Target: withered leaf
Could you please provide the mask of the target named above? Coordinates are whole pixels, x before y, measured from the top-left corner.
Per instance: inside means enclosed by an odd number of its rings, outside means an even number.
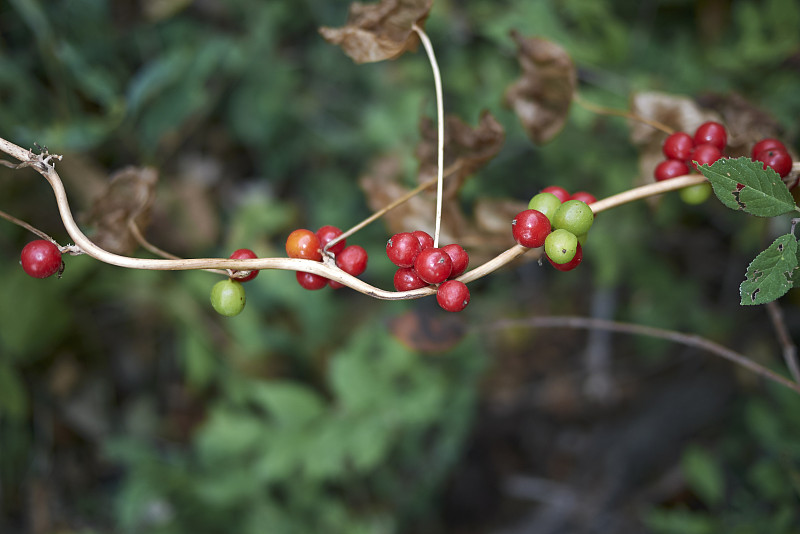
[[[95,200],[86,222],[96,228],[92,238],[95,243],[107,250],[118,254],[129,255],[137,248],[138,243],[129,227],[129,221],[133,220],[142,232],[149,221],[150,211],[159,174],[155,169],[147,167],[127,167],[112,175],[105,189]]]
[[[350,6],[347,24],[341,28],[322,27],[318,30],[326,40],[341,47],[346,54],[357,63],[375,62],[398,57],[407,50],[415,50],[419,42],[416,33],[411,29],[414,24],[422,27],[431,7],[433,0],[383,0],[377,4],[364,4],[354,1]]]
[[[560,46],[545,39],[536,37],[526,38],[519,35],[515,30],[511,34],[518,47],[518,59],[523,71],[522,76],[508,88],[505,94],[505,101],[516,113],[532,141],[537,144],[544,144],[556,136],[564,126],[577,83],[576,69],[570,55]]]
[[[683,131],[692,135],[698,126],[706,121],[713,120],[720,121],[719,115],[698,105],[694,100],[686,96],[659,92],[641,92],[632,94],[630,106],[632,114],[659,122],[677,131]],[[662,143],[667,134],[647,124],[637,121],[631,121],[631,141],[637,145],[646,145],[653,142]]]
[[[472,128],[455,115],[446,115],[444,133],[444,169],[455,169],[453,175],[448,177],[444,184],[444,198],[454,197],[466,178],[476,172],[498,154],[504,142],[504,128],[488,111],[484,111],[476,128]],[[422,117],[420,124],[421,140],[416,149],[416,156],[420,163],[420,181],[424,182],[437,176],[438,148],[438,132],[434,121],[427,117]]]

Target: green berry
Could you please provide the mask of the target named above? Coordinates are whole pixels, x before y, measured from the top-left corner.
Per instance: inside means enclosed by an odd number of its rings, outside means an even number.
[[[540,193],[532,197],[528,205],[528,209],[536,210],[542,213],[550,220],[552,225],[553,218],[556,212],[561,205],[561,201],[555,194],[547,192]]]
[[[563,203],[556,212],[553,218],[553,227],[556,229],[564,229],[575,235],[582,235],[587,233],[591,227],[594,219],[593,211],[586,203],[579,200],[570,200]]]
[[[709,183],[704,182],[684,188],[679,191],[680,198],[686,203],[692,205],[702,204],[704,202],[711,196],[712,188]]]
[[[579,244],[582,246],[584,246],[586,242],[588,237],[588,233],[586,234],[584,234],[576,236]]]
[[[545,240],[544,247],[546,255],[553,263],[560,264],[564,264],[570,262],[574,257],[576,253],[578,245],[578,238],[571,232],[564,229],[556,229],[548,235]]]
[[[227,317],[231,317],[237,315],[243,310],[246,300],[245,290],[240,282],[229,279],[218,281],[213,287],[210,298],[213,308],[220,314]]]

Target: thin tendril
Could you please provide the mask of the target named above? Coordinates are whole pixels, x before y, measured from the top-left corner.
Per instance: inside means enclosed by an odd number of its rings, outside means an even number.
[[[426,33],[416,24],[411,27],[418,35],[428,56],[433,73],[435,85],[437,109],[438,143],[437,152],[437,195],[436,216],[434,238],[434,247],[438,247],[439,237],[441,225],[443,186],[444,152],[444,118],[443,105],[442,86],[440,73],[431,42]]]

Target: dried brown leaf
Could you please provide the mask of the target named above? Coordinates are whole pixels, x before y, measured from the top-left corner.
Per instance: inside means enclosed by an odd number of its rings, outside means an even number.
[[[131,232],[128,221],[133,220],[142,232],[149,221],[150,211],[159,174],[155,169],[147,167],[127,167],[112,175],[104,191],[95,200],[87,219],[87,223],[95,227],[93,241],[104,249],[118,254],[129,255],[137,248],[138,242]]]
[[[739,94],[725,94],[711,93],[699,96],[698,101],[703,107],[711,109],[720,114],[728,132],[728,147],[725,152],[732,157],[745,156],[751,156],[752,145],[765,138],[776,138],[780,139],[784,136],[779,122],[767,112],[759,108]]]
[[[415,24],[422,27],[431,7],[433,0],[383,0],[377,4],[364,4],[354,1],[350,6],[347,24],[341,28],[322,27],[318,30],[326,40],[338,46],[357,63],[375,62],[398,57],[407,50],[416,50],[419,40],[411,28]]]
[[[515,31],[511,34],[518,46],[518,59],[523,71],[522,76],[506,90],[505,101],[516,113],[532,141],[537,144],[544,144],[556,136],[564,126],[577,83],[576,69],[571,58],[563,48],[552,42],[539,37],[524,38]]]
[[[444,165],[446,169],[455,168],[454,175],[449,177],[444,185],[444,198],[454,197],[466,178],[476,172],[498,154],[503,144],[505,135],[503,127],[488,111],[484,111],[476,128],[472,128],[457,116],[449,115],[445,118],[444,139]],[[438,133],[435,123],[427,117],[423,117],[420,123],[421,140],[416,149],[416,156],[420,163],[420,183],[436,177],[438,156]]]

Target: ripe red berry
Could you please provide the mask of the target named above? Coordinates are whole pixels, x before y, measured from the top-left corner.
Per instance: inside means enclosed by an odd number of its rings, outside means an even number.
[[[420,252],[417,256],[414,262],[414,268],[421,279],[430,284],[437,284],[442,282],[448,278],[452,271],[452,261],[449,255],[445,251],[440,248],[429,248]]]
[[[756,160],[758,155],[762,152],[768,150],[772,150],[777,149],[786,151],[785,145],[780,141],[776,139],[772,138],[765,138],[755,144],[752,149],[751,154],[751,159]]]
[[[771,168],[783,178],[791,172],[792,166],[792,159],[786,150],[776,149],[769,149],[761,152],[755,157],[755,161],[759,161],[763,163],[763,167],[766,171],[767,167]]]
[[[571,194],[570,200],[578,200],[583,202],[587,204],[591,204],[597,201],[596,197],[592,194],[584,191],[579,191]]]
[[[691,153],[692,166],[696,169],[704,164],[711,165],[722,157],[722,152],[718,147],[711,143],[697,144]]]
[[[462,310],[470,303],[470,293],[468,288],[463,282],[455,280],[448,280],[440,285],[437,290],[437,301],[444,310],[452,312],[457,312]]]
[[[689,167],[682,161],[671,159],[660,162],[654,170],[654,176],[657,181],[661,181],[689,174]]]
[[[558,197],[561,202],[565,202],[570,199],[570,195],[567,190],[562,187],[554,185],[546,187],[539,192],[546,193],[551,193]]]
[[[258,257],[252,250],[248,249],[239,249],[230,254],[230,259],[253,259]],[[259,272],[258,270],[252,270],[247,276],[243,277],[233,277],[233,279],[241,283],[253,280],[257,276]],[[234,270],[233,273],[237,273],[238,271]]]
[[[296,229],[288,237],[286,243],[286,251],[288,256],[292,258],[311,259],[309,260],[321,261],[322,258],[320,250],[320,241],[314,232],[306,229]]]
[[[457,244],[448,244],[441,248],[450,256],[452,263],[452,271],[448,278],[455,278],[461,275],[466,269],[469,263],[469,258],[468,254],[463,247]]]
[[[564,271],[564,272],[572,270],[580,264],[582,260],[582,247],[580,243],[578,243],[574,257],[568,262],[563,264],[559,264],[554,262],[548,257],[549,263],[555,268],[560,271]]]
[[[320,242],[320,248],[324,249],[327,244],[342,234],[342,230],[337,227],[329,225],[326,225],[317,230],[316,234]],[[327,250],[335,256],[345,249],[346,245],[346,239],[342,239]]]
[[[406,268],[401,267],[396,270],[393,281],[396,291],[407,291],[421,288],[428,285],[425,281],[420,278],[413,267]]]
[[[358,245],[350,245],[336,256],[336,265],[345,272],[353,276],[358,276],[366,270],[367,265],[368,255],[365,249]],[[331,280],[329,282],[330,287],[337,289],[344,287],[341,283]]]
[[[324,277],[312,273],[296,271],[296,278],[299,284],[304,288],[310,290],[318,290],[323,288],[328,284],[328,279]]]
[[[727,134],[724,126],[717,122],[711,120],[700,125],[695,132],[694,139],[695,148],[696,147],[703,144],[710,144],[718,148],[720,152],[724,150],[727,144]]]
[[[29,242],[22,250],[20,261],[25,272],[29,275],[35,278],[46,278],[61,271],[63,265],[59,248],[53,243],[47,240],[40,239]]]
[[[528,209],[521,212],[512,220],[512,234],[516,242],[525,247],[530,248],[535,248],[543,246],[545,240],[551,229],[551,223],[547,216],[537,210]]]
[[[434,243],[434,239],[431,235],[424,231],[418,230],[411,232],[419,241],[422,249],[429,248],[433,247]]]
[[[386,247],[387,256],[394,264],[400,267],[411,267],[422,248],[419,239],[409,232],[403,232],[393,235],[388,241]]]
[[[689,159],[691,152],[694,147],[694,142],[692,137],[685,132],[679,131],[668,136],[665,140],[662,146],[662,150],[665,156],[669,159],[674,159],[684,161]]]

